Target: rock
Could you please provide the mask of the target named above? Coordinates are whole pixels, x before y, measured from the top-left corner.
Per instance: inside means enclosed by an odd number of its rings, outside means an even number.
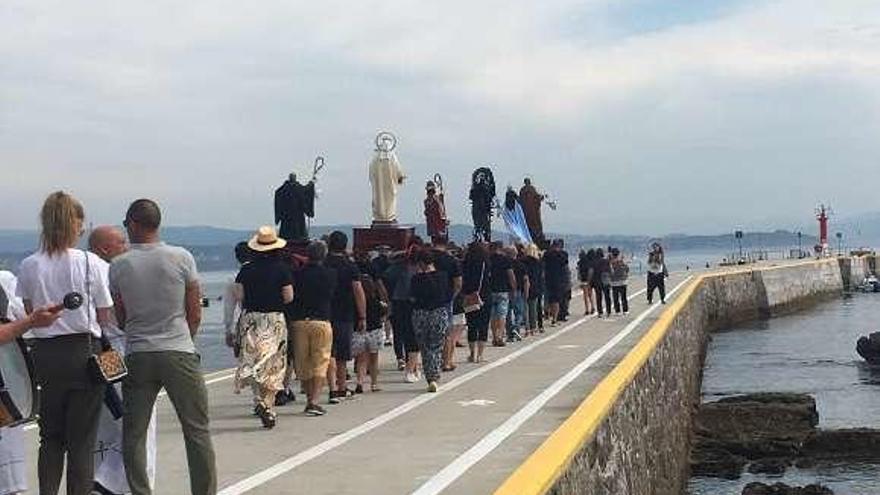
[[[788,459],[772,458],[767,459],[763,459],[752,462],[748,468],[748,472],[754,474],[759,474],[780,475],[784,474],[790,463]]]
[[[846,459],[876,462],[880,462],[880,430],[864,428],[856,428],[852,429],[828,430],[820,430],[811,435],[805,442],[803,448],[803,455],[811,458],[826,459]]]
[[[781,483],[777,483],[773,485],[769,485],[757,482],[753,482],[748,484],[742,491],[742,495],[834,495],[833,490],[821,485],[813,484],[802,487],[794,487]]]
[[[691,464],[691,474],[694,476],[700,476],[720,478],[733,480],[740,478],[743,469],[747,461],[744,457],[733,454],[722,448],[708,448],[704,446],[696,448],[692,453]]]
[[[695,420],[695,452],[720,451],[751,460],[771,458],[793,459],[798,456],[802,444],[815,430],[818,419],[815,400],[807,394],[761,393],[727,398],[702,405]],[[704,456],[710,459],[723,457],[718,453]]]

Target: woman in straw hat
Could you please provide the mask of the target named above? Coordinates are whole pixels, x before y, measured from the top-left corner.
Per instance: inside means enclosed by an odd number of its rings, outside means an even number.
[[[243,387],[250,386],[254,394],[255,410],[265,428],[273,428],[276,422],[274,407],[276,394],[284,388],[287,353],[287,329],[284,313],[285,305],[293,300],[292,273],[278,255],[287,242],[279,237],[272,226],[262,226],[248,243],[248,247],[254,254],[253,261],[242,266],[235,280],[236,295],[241,302],[242,312],[237,329],[240,346],[240,364],[235,376],[235,391],[239,393]]]

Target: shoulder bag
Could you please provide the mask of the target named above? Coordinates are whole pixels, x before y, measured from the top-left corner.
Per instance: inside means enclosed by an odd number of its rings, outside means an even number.
[[[98,383],[108,384],[118,382],[127,376],[128,372],[123,356],[116,350],[112,346],[102,331],[101,341],[101,350],[96,353],[93,350],[93,338],[91,330],[91,296],[90,263],[87,252],[83,250],[86,266],[86,292],[87,332],[89,345],[88,372],[91,378]]]
[[[482,287],[484,279],[486,265],[484,262],[481,266],[480,280],[476,292],[463,295],[463,305],[465,313],[472,313],[480,310],[485,304],[481,296]]]

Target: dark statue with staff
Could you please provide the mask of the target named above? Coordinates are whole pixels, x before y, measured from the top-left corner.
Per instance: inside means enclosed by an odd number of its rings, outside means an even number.
[[[531,237],[535,243],[541,245],[547,242],[543,230],[543,226],[541,210],[542,204],[546,203],[552,210],[556,210],[556,202],[550,199],[547,194],[543,194],[538,191],[532,183],[531,179],[527,177],[524,181],[523,185],[519,192],[519,199]]]
[[[309,237],[307,221],[315,216],[314,207],[316,195],[315,185],[318,173],[324,168],[324,157],[318,156],[314,163],[312,179],[306,184],[300,184],[295,173],[291,173],[287,181],[275,191],[274,211],[276,224],[280,224],[279,236],[289,241],[300,242],[308,241]]]

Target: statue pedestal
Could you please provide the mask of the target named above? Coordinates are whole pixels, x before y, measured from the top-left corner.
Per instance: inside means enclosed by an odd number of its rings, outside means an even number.
[[[388,246],[393,250],[402,251],[407,249],[415,236],[415,227],[409,226],[403,226],[396,224],[381,224],[375,223],[369,227],[355,227],[353,230],[353,249],[357,252],[366,252],[374,250],[381,246]]]

